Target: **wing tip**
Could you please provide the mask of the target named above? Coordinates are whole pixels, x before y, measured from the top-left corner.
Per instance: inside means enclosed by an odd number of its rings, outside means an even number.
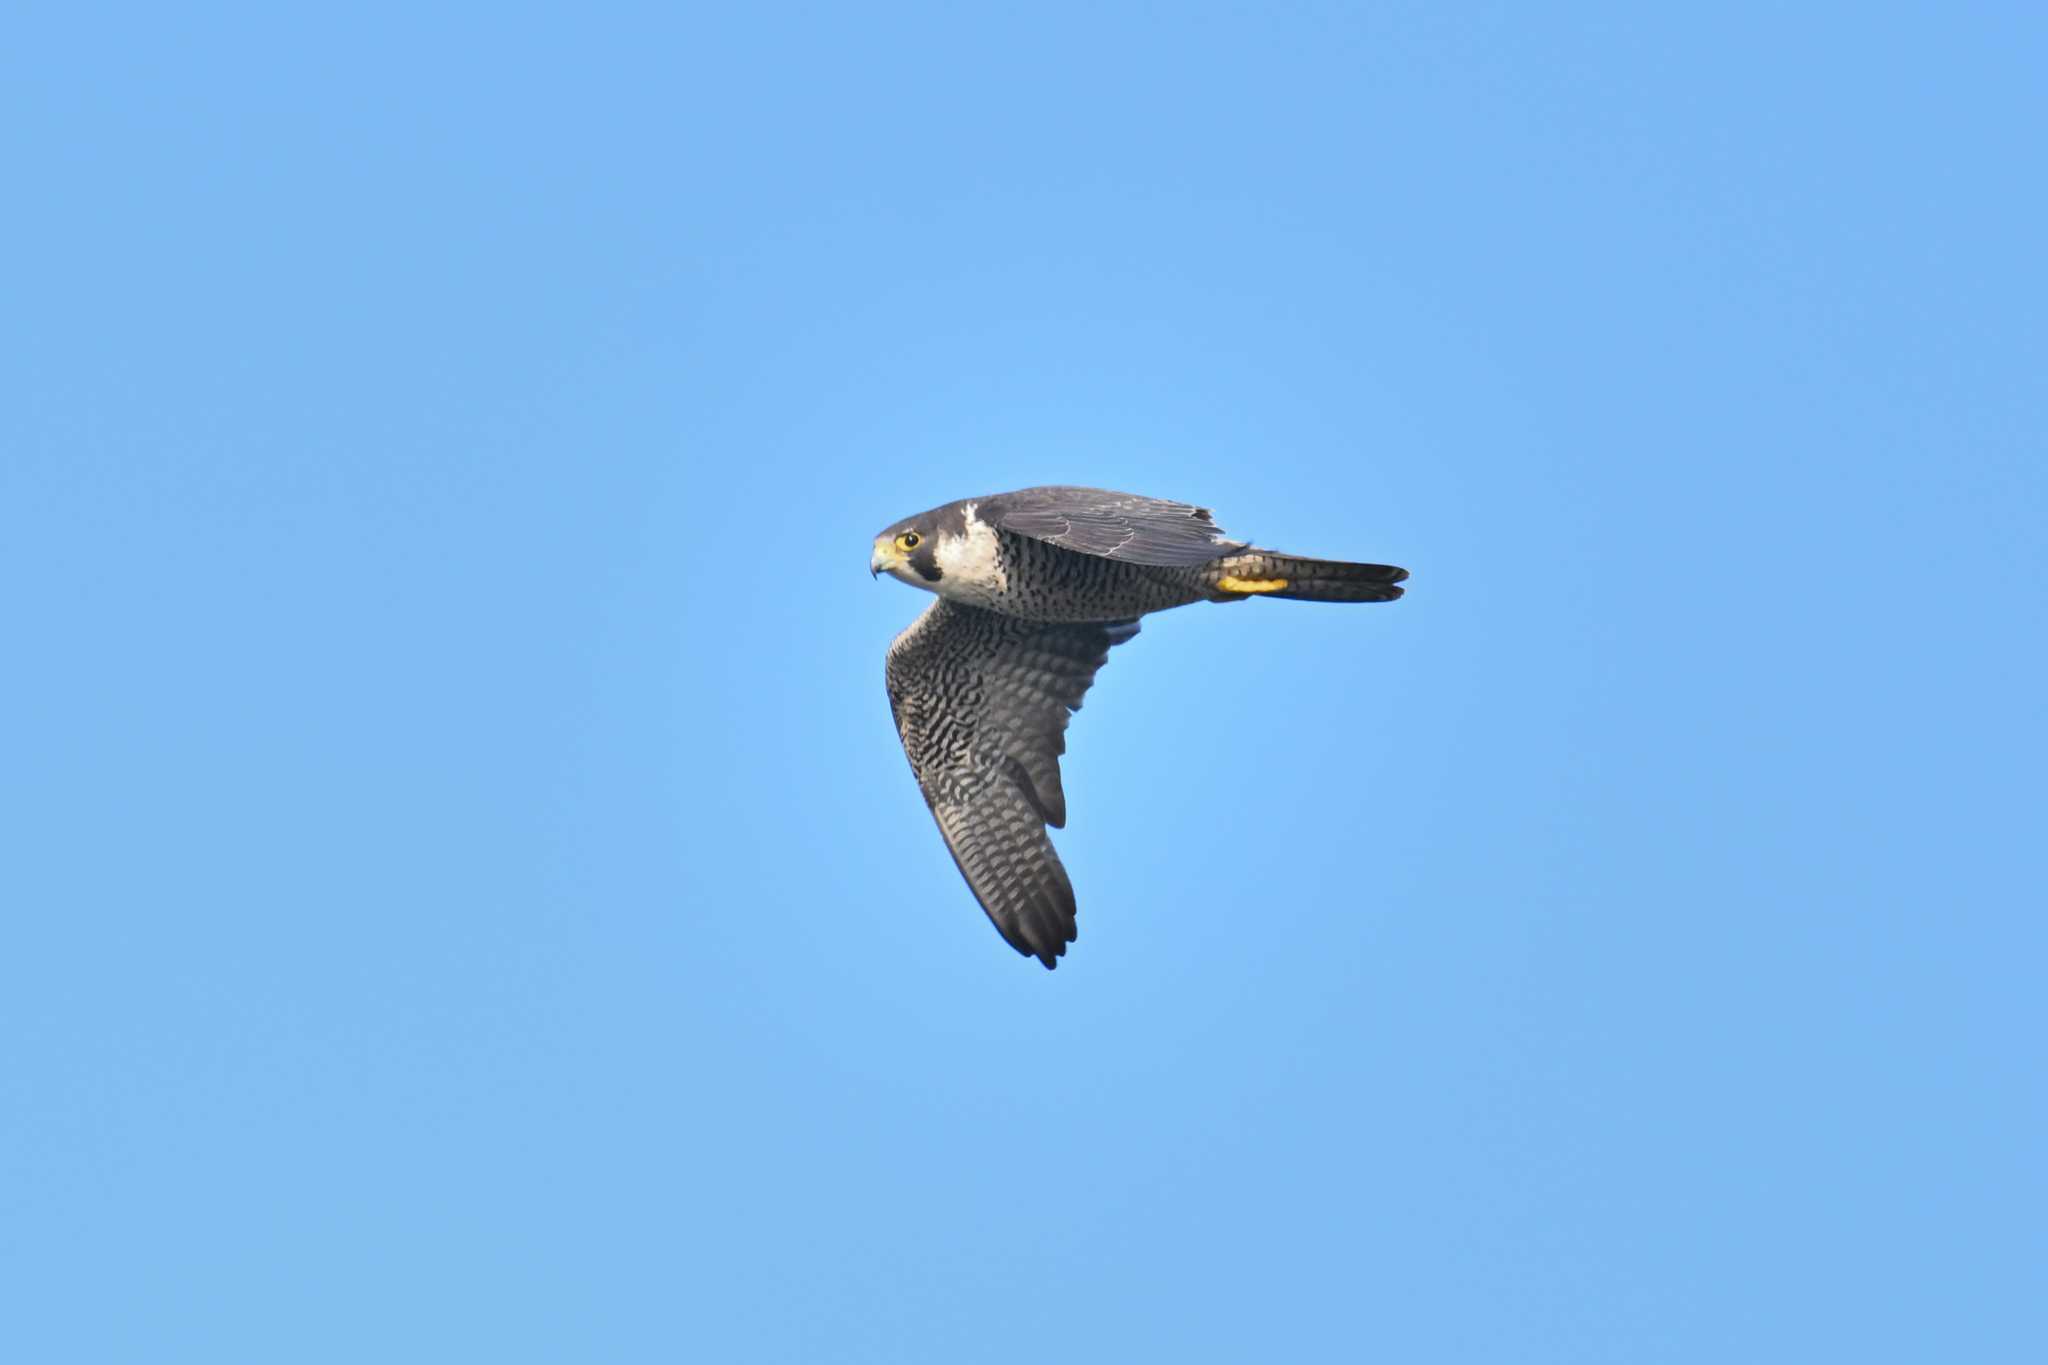
[[[1059,960],[1078,936],[1076,904],[1069,887],[1047,888],[1014,911],[1012,924],[997,926],[1006,942],[1022,956],[1035,959],[1048,971],[1056,970]]]

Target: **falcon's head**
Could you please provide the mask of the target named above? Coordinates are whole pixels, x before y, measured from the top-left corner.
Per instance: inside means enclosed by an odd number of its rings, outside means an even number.
[[[871,574],[889,573],[893,577],[914,586],[934,592],[945,574],[937,559],[939,538],[930,513],[896,523],[879,534],[873,542],[870,559]]]
[[[906,584],[946,596],[980,599],[1000,583],[1001,572],[995,551],[996,530],[977,516],[973,499],[947,504],[890,525],[873,540],[870,559],[871,574],[887,573]]]

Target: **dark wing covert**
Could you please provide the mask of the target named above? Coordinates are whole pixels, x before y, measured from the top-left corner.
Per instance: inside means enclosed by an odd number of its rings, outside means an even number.
[[[1137,634],[1137,622],[1086,624],[1032,622],[939,598],[894,641],[887,655],[886,678],[892,710],[912,770],[960,871],[998,931],[1014,948],[1052,968],[1076,935],[1074,892],[1045,829],[1065,826],[1066,809],[1059,768],[1066,726],[1111,648]]]
[[[1022,490],[985,499],[976,510],[1002,529],[1089,555],[1153,566],[1185,566],[1204,563],[1243,548],[1248,543],[1232,539],[1215,524],[1211,510],[1175,501],[1082,487],[1050,486]]]

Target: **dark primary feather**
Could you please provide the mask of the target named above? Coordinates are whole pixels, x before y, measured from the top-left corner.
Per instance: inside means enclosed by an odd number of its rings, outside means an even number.
[[[1137,633],[1137,623],[1081,624],[1031,622],[940,598],[897,638],[888,655],[886,674],[892,710],[910,764],[956,863],[992,922],[1011,946],[1051,967],[1076,935],[1074,894],[1045,829],[1065,824],[1066,810],[1059,768],[1066,726],[1112,647]]]
[[[1210,510],[1185,503],[1083,487],[1047,486],[982,499],[976,513],[1002,529],[1086,554],[1151,566],[1187,566],[1208,562],[1246,545],[1230,538],[1215,524]]]

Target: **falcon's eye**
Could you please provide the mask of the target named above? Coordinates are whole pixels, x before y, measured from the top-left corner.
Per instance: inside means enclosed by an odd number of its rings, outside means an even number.
[[[905,532],[898,536],[895,542],[898,548],[906,552],[914,551],[921,542],[921,537],[915,532]]]

